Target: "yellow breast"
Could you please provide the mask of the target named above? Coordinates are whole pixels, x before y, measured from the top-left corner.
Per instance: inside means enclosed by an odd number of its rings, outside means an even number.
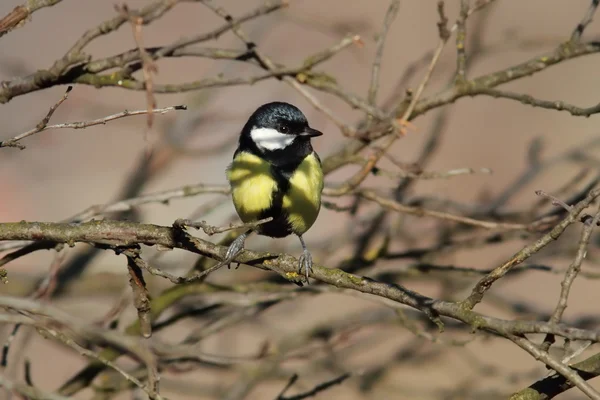
[[[251,222],[259,219],[260,213],[270,208],[272,204],[273,194],[277,189],[277,183],[273,178],[270,172],[271,167],[269,163],[259,157],[247,152],[242,152],[237,155],[230,166],[227,171],[227,175],[232,191],[233,202],[237,212],[243,222]]]
[[[321,166],[314,153],[307,156],[298,167],[289,180],[289,188],[283,198],[283,209],[288,215],[288,221],[294,233],[301,235],[307,231],[314,223],[319,213],[321,202],[321,195],[323,188],[323,174]]]

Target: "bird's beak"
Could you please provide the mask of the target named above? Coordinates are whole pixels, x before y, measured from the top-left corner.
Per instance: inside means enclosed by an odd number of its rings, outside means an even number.
[[[314,137],[321,136],[323,133],[315,129],[308,127],[306,128],[305,128],[304,132],[300,133],[299,136],[308,137]]]

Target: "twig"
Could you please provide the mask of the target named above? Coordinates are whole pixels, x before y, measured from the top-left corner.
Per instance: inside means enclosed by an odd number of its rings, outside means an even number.
[[[328,188],[324,189],[323,194],[326,196],[337,197],[342,196],[349,193],[358,187],[366,178],[373,169],[379,159],[386,149],[384,149],[379,152],[380,153],[379,157],[375,154],[371,155],[366,161],[362,169],[350,178],[344,184],[337,188]],[[389,148],[389,141],[387,146]]]
[[[378,36],[376,47],[376,52],[371,71],[371,79],[367,99],[368,103],[374,107],[376,104],[376,98],[379,85],[379,78],[382,58],[386,39],[390,28],[397,15],[400,4],[400,0],[392,0],[385,15],[382,28]]]
[[[551,167],[564,162],[573,160],[586,149],[590,149],[594,148],[600,144],[600,138],[594,138],[579,145],[575,146],[550,158],[532,164],[530,161],[529,166],[492,201],[481,210],[486,214],[496,213],[498,209],[505,205],[510,199],[521,190],[526,187],[528,183],[532,182],[534,178]],[[531,148],[537,147],[537,141],[532,141]]]
[[[444,14],[443,1],[438,2],[438,11],[440,15],[440,22],[438,26],[440,30],[440,40],[433,54],[425,75],[413,95],[410,102],[399,119],[401,121],[409,121],[413,115],[413,113],[430,78],[442,52],[451,34],[458,28],[458,24],[454,24],[449,30],[442,28],[447,20]],[[495,0],[489,0],[487,1],[481,1],[477,3],[466,12],[465,19],[478,10]]]
[[[413,172],[404,168],[397,171],[390,171],[381,169],[377,169],[373,174],[378,175],[387,176],[393,178],[403,178],[427,180],[432,179],[447,179],[464,175],[470,175],[479,173],[486,174],[493,174],[490,168],[483,168],[475,169],[468,167],[464,168],[460,168],[443,171],[425,171]]]
[[[522,400],[526,399],[537,400],[545,400],[550,399],[572,388],[574,384],[566,378],[555,374],[551,374],[535,382],[527,388],[520,391],[512,395],[509,400]],[[573,369],[584,379],[588,380],[598,376],[600,373],[600,354],[596,353],[582,361],[569,366]]]
[[[582,19],[574,30],[569,41],[573,42],[577,42],[580,40],[583,33],[586,28],[592,21],[594,15],[600,3],[600,0],[591,0],[591,3],[588,9]]]
[[[568,112],[574,116],[581,116],[588,117],[595,114],[600,113],[600,103],[587,108],[582,108],[560,101],[550,101],[537,99],[529,95],[489,88],[481,88],[473,91],[470,95],[485,95],[497,98],[504,98],[518,101],[523,104],[541,108]]]
[[[22,150],[26,147],[16,142],[26,137],[42,131],[46,129],[49,129],[48,126],[49,121],[57,108],[67,99],[69,94],[73,88],[72,86],[68,86],[67,89],[61,99],[52,106],[50,108],[46,115],[36,126],[36,128],[9,140],[0,142],[0,147],[16,147]]]
[[[140,90],[145,90],[144,83],[129,79],[121,73],[106,75],[100,75],[86,72],[84,65],[89,62],[91,57],[84,53],[83,49],[100,36],[113,32],[129,20],[124,15],[118,15],[85,32],[62,58],[58,59],[49,69],[41,70],[28,76],[15,78],[2,82],[0,89],[0,103],[6,103],[13,97],[52,86],[58,83],[81,83],[97,86],[114,86]],[[180,39],[169,46],[163,47],[161,51],[153,55],[160,57],[176,49],[192,44],[217,38],[231,29],[230,23],[225,25],[210,32],[201,34],[193,37]],[[147,24],[161,17],[180,2],[171,0],[157,0],[135,12],[139,16],[143,18],[143,24]],[[273,12],[287,5],[284,0],[273,0],[242,16],[234,22],[239,24]],[[154,93],[164,93],[175,89],[167,85],[155,85]],[[183,84],[181,90],[191,90],[197,86],[193,84]],[[61,81],[68,73],[73,71],[77,66],[81,66],[76,73]],[[201,87],[212,87],[202,82]]]
[[[20,323],[16,323],[7,338],[2,348],[2,352],[0,360],[0,368],[5,368],[8,364],[8,357],[10,349],[12,343],[16,337],[21,325]]]
[[[196,184],[194,185],[188,185],[181,187],[164,191],[146,194],[134,198],[122,200],[112,203],[92,206],[84,211],[73,216],[65,220],[65,222],[81,222],[102,214],[127,211],[131,210],[135,207],[146,204],[158,203],[167,204],[173,199],[183,198],[196,196],[200,194],[229,194],[229,188],[223,185],[216,185]]]
[[[466,35],[466,23],[470,6],[470,0],[461,0],[459,17],[456,23],[457,29],[456,40],[457,65],[454,82],[460,84],[466,80],[466,53],[465,49]]]
[[[495,269],[484,277],[476,284],[468,298],[461,303],[466,308],[471,309],[482,300],[484,295],[493,283],[505,275],[510,269],[526,260],[561,235],[567,227],[579,219],[579,214],[595,200],[600,194],[600,189],[590,191],[586,198],[573,207],[571,211],[566,218],[553,228],[550,232],[543,236],[534,243],[525,247],[514,255],[507,261]]]
[[[537,190],[535,193],[540,196],[550,199],[552,205],[562,207],[566,212],[570,213],[573,209],[573,206],[568,205],[563,201],[552,195],[542,190]],[[594,224],[600,226],[600,221],[597,220],[589,214],[585,213],[582,213],[578,220],[586,225]],[[596,186],[595,184],[592,186]]]
[[[32,400],[72,400],[72,397],[67,397],[53,393],[45,392],[41,391],[41,390],[26,384],[16,383],[11,381],[4,375],[0,373],[0,387],[3,387],[10,391],[14,391],[25,398]]]
[[[56,252],[53,260],[51,264],[47,275],[40,284],[36,290],[30,297],[37,299],[49,299],[54,292],[56,288],[57,284],[57,279],[60,268],[66,256],[66,252],[64,249],[64,245],[56,245],[55,248]]]
[[[149,296],[145,281],[143,277],[142,270],[140,263],[144,261],[140,258],[139,250],[128,250],[123,253],[127,257],[128,271],[130,276],[129,281],[133,295],[133,302],[137,310],[140,323],[140,333],[146,338],[152,337],[151,317],[150,312],[151,312]]]
[[[600,394],[583,379],[579,376],[577,372],[561,362],[556,360],[546,352],[541,350],[528,340],[526,338],[510,335],[509,339],[533,356],[537,360],[539,360],[563,376],[571,382],[591,399],[596,400],[600,400]]]
[[[196,196],[200,194],[221,194],[225,195],[229,193],[229,188],[223,185],[214,185],[196,184],[154,193],[102,205],[95,205],[73,216],[62,221],[63,222],[79,223],[99,215],[117,212],[129,211],[140,205],[156,203],[168,204],[170,200],[175,199]],[[6,255],[0,259],[0,267],[18,258],[39,250],[55,248],[55,244],[37,241],[33,243],[23,242],[8,242],[0,243],[0,251],[4,251],[20,247],[23,247]]]
[[[43,328],[49,329],[53,329],[59,326],[67,327],[76,334],[84,338],[97,342],[103,342],[115,347],[133,355],[141,361],[145,363],[148,374],[148,388],[151,398],[161,399],[157,392],[158,374],[155,363],[155,356],[145,344],[138,339],[115,332],[102,329],[97,326],[88,325],[55,307],[27,299],[4,296],[0,296],[0,307],[14,309],[42,317],[38,320],[34,319],[23,320],[22,323],[33,325]],[[6,320],[2,314],[0,314],[0,321]],[[48,327],[48,319],[52,321],[52,325]]]
[[[256,59],[261,67],[268,71],[273,72],[277,70],[277,66],[267,57],[257,50],[257,46],[241,29],[238,25],[234,24],[234,18],[223,8],[214,4],[212,0],[207,0],[202,3],[216,14],[221,17],[231,25],[231,30],[246,46],[248,50]],[[339,128],[343,132],[348,134],[352,130],[337,117],[315,97],[302,86],[297,79],[287,76],[283,76],[282,80],[298,91],[311,104],[330,118]],[[357,35],[351,36],[353,43],[359,43],[361,38]]]
[[[34,299],[44,299],[48,300],[56,288],[56,281],[60,267],[65,258],[66,253],[63,249],[64,245],[60,244],[54,246],[56,253],[54,259],[50,265],[48,274],[39,285],[38,288],[28,297]],[[0,367],[6,367],[7,365],[10,348],[17,334],[21,327],[21,323],[16,323],[6,341],[2,349],[2,354],[0,358]],[[3,257],[0,261],[4,261]]]
[[[310,390],[296,395],[290,396],[284,396],[285,392],[294,384],[297,379],[297,375],[293,375],[289,382],[284,389],[277,398],[276,400],[302,400],[307,398],[312,397],[326,390],[335,385],[341,384],[347,379],[351,377],[351,373],[345,373],[341,375],[332,379],[319,384]]]
[[[558,302],[550,318],[549,322],[555,324],[560,322],[567,307],[568,298],[573,282],[581,270],[581,266],[588,250],[588,245],[590,241],[593,229],[597,224],[600,217],[600,204],[595,215],[589,224],[584,223],[576,255],[567,270],[561,283],[561,290]],[[541,346],[542,351],[548,351],[549,348],[554,341],[554,337],[548,335],[544,340]]]
[[[232,230],[240,229],[245,228],[253,228],[257,226],[273,220],[272,216],[267,218],[261,219],[251,223],[231,224],[225,227],[220,227],[209,225],[205,221],[201,221],[195,222],[188,219],[178,219],[174,222],[174,226],[179,228],[190,227],[198,229],[202,229],[204,233],[210,236]]]
[[[478,220],[472,218],[455,215],[444,212],[424,209],[419,207],[408,206],[387,198],[382,197],[369,190],[362,190],[357,193],[362,197],[371,200],[388,209],[403,213],[422,217],[425,216],[479,227],[487,229],[514,230],[526,230],[529,226],[525,224],[499,222]]]
[[[71,338],[58,330],[50,329],[44,329],[44,333],[51,336],[57,340],[65,344],[73,349],[83,356],[95,361],[98,361],[122,375],[126,380],[132,383],[147,393],[149,397],[157,400],[162,398],[156,394],[151,392],[146,385],[116,364],[101,357],[93,351],[87,349],[81,346]]]
[[[29,0],[26,5],[21,5],[16,7],[8,14],[0,20],[0,37],[1,37],[15,28],[21,26],[29,19],[34,12],[44,7],[50,7],[56,5],[63,0]]]
[[[171,111],[180,110],[187,110],[187,106],[182,105],[168,107],[149,110],[138,110],[128,111],[128,110],[101,118],[93,120],[77,122],[55,124],[53,125],[39,125],[36,128],[23,133],[5,141],[0,142],[0,147],[17,147],[24,149],[25,147],[17,142],[32,135],[45,130],[56,129],[84,129],[91,126],[99,125],[103,125],[114,120],[131,116],[140,115],[144,115],[149,113],[156,114],[163,114]],[[52,115],[50,112],[48,118]],[[62,99],[58,104],[62,103]],[[63,99],[66,99],[66,95]]]
[[[142,26],[144,21],[143,17],[134,12],[130,11],[126,4],[118,5],[118,4],[114,6],[118,12],[124,15],[130,22],[132,29],[134,38],[142,64],[142,68],[148,109],[147,120],[147,125],[148,129],[151,129],[153,124],[153,113],[149,111],[156,108],[156,99],[153,92],[153,86],[154,84],[153,75],[158,73],[158,68],[151,55],[145,50],[145,46],[143,45]]]
[[[66,57],[71,54],[81,53],[85,47],[97,38],[115,31],[128,21],[128,15],[120,14],[117,16],[112,18],[85,32],[75,43],[69,50]],[[168,0],[157,0],[134,12],[143,19],[143,24],[147,24],[161,17],[168,11],[178,3],[178,1]]]

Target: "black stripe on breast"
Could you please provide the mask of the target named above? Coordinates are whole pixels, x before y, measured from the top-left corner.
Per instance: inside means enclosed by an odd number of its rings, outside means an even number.
[[[235,153],[246,151],[264,159],[272,165],[270,171],[277,184],[278,188],[276,192],[272,194],[272,206],[267,210],[261,213],[259,219],[273,217],[272,221],[258,226],[257,231],[259,234],[275,238],[281,238],[290,235],[292,231],[288,221],[288,215],[283,209],[283,198],[289,189],[290,185],[289,181],[297,168],[309,154],[314,153],[320,163],[318,156],[313,150],[309,140],[302,140],[296,139],[293,144],[282,150],[269,151],[261,152],[250,139],[242,135],[239,146]]]
[[[290,185],[289,181],[294,172],[301,162],[276,167],[278,166],[271,165],[271,173],[277,183],[278,190],[273,194],[272,205],[269,210],[265,210],[260,217],[261,219],[271,217],[274,219],[267,223],[260,225],[258,231],[260,234],[276,238],[286,237],[292,233],[291,228],[288,222],[288,214],[283,209],[283,198],[289,189]]]

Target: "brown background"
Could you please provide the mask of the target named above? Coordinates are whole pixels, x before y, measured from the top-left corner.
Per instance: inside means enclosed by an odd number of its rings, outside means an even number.
[[[333,152],[345,140],[337,129],[288,86],[273,80],[257,84],[193,93],[158,96],[159,106],[189,104],[189,112],[157,116],[155,130],[145,134],[145,117],[134,117],[90,129],[46,131],[23,142],[28,150],[2,149],[0,164],[0,221],[58,221],[90,206],[113,201],[146,148],[162,134],[181,141],[184,134],[194,136],[187,145],[199,149],[226,142],[230,143],[225,152],[177,158],[143,189],[146,193],[198,182],[225,184],[224,169],[229,162],[239,130],[254,107],[275,99],[291,101],[305,111],[313,126],[327,133],[314,144],[322,158]],[[497,193],[524,169],[527,147],[534,137],[543,137],[546,158],[598,136],[597,117],[575,118],[566,113],[533,108],[511,101],[479,97],[462,99],[454,105],[440,151],[429,168],[436,171],[464,167],[493,169],[493,175],[480,174],[419,183],[418,194],[430,193],[460,201],[477,202],[482,192]],[[247,24],[246,31],[273,60],[291,67],[350,32],[361,34],[366,46],[349,48],[321,67],[335,76],[348,90],[363,95],[367,91],[377,32],[389,2],[385,1],[292,0],[289,8]],[[543,366],[510,343],[475,339],[464,347],[448,348],[439,344],[425,343],[426,353],[435,355],[443,346],[443,357],[423,370],[418,362],[402,364],[386,380],[386,388],[357,397],[354,378],[316,398],[384,398],[442,399],[445,392],[465,384],[488,365],[494,371],[478,386],[512,393],[545,374]],[[589,0],[503,0],[494,7],[482,40],[484,47],[494,50],[481,56],[469,71],[470,77],[501,69],[548,51],[567,38],[589,5]],[[115,15],[112,0],[65,0],[61,4],[35,13],[31,22],[0,39],[0,80],[23,75],[51,65],[88,28]],[[229,331],[206,342],[204,351],[225,355],[250,354],[260,338],[290,334],[314,320],[324,321],[339,314],[373,309],[374,303],[335,294],[286,304],[268,312],[256,323],[248,323],[245,335]],[[399,73],[438,44],[436,1],[403,0],[397,19],[389,34],[382,71],[380,100],[390,94]],[[600,56],[596,55],[570,61],[504,87],[548,100],[563,100],[583,107],[598,103]],[[53,123],[91,119],[129,109],[145,108],[145,96],[143,92],[77,86],[52,119]],[[110,307],[126,282],[125,260],[108,254],[99,257],[83,277],[114,275],[113,285],[91,286],[93,295],[59,298],[54,304],[84,318],[97,319]],[[184,3],[144,30],[144,42],[156,46],[221,24],[220,20],[199,4]],[[54,389],[81,366],[85,360],[51,342],[35,338],[24,351],[33,363],[34,382],[42,388]],[[0,107],[1,140],[32,128],[65,90],[62,86],[18,97]],[[249,75],[259,71],[246,64],[193,59],[161,60],[157,82],[182,82],[223,74],[227,76]],[[561,275],[532,273],[520,279],[497,285],[493,292],[551,312],[559,292]],[[415,339],[408,331],[400,329],[389,332],[363,332],[355,339],[370,342],[361,357],[348,357],[347,367],[355,373],[390,354],[391,349]],[[211,386],[229,387],[235,380],[234,373],[216,378],[208,372],[191,375],[165,376],[162,383],[166,396],[175,385],[182,385],[191,398],[203,399]],[[50,258],[47,252],[19,260],[8,267],[13,286],[0,286],[0,293],[17,293],[32,280],[26,276],[46,273]],[[145,221],[164,225],[186,216],[211,197],[198,197],[140,209]],[[580,279],[575,283],[566,318],[597,312],[600,296],[596,281]],[[518,242],[484,252],[469,250],[448,261],[488,269],[520,246]],[[419,128],[400,141],[392,152],[399,160],[411,162],[435,116],[434,111],[414,121]],[[96,58],[134,47],[130,26],[124,25],[118,32],[95,41],[89,49]],[[309,246],[353,227],[345,226],[339,214],[325,209],[307,236]],[[572,174],[573,169],[557,168],[550,170],[508,205],[517,206],[534,201],[534,189],[552,190]],[[426,94],[442,88],[456,65],[452,42],[446,48]],[[300,253],[295,238],[270,242],[254,238],[248,245]],[[324,104],[351,123],[361,116],[330,96],[318,95]],[[251,399],[273,399],[283,385],[273,381],[254,390]],[[239,15],[260,3],[253,1],[218,1],[232,13]],[[216,225],[226,222],[233,209],[227,200],[219,210],[203,218]],[[214,279],[228,280],[254,273],[243,266],[237,271],[220,270]],[[178,261],[172,272],[185,271],[192,258],[169,254],[165,259]],[[213,46],[242,48],[233,35],[227,33]],[[415,282],[406,285],[429,295],[437,295],[436,287]],[[349,168],[328,177],[328,184],[339,182],[353,171]],[[1,0],[0,15],[6,14],[21,1]],[[593,22],[586,33],[587,38],[599,38],[600,25]],[[457,1],[446,2],[451,22],[457,15]],[[278,317],[295,312],[299,317],[283,326]],[[160,338],[171,342],[186,333],[181,330]],[[197,117],[206,122],[191,130],[184,128]],[[426,71],[422,67],[410,82],[414,88]],[[573,391],[558,397],[562,399],[584,398]],[[146,1],[127,1],[132,9],[143,5]],[[310,388],[316,381],[304,380],[298,387]],[[569,260],[557,259],[556,267],[566,267]],[[497,309],[480,309],[502,316]],[[154,281],[156,291],[166,284]],[[90,392],[83,392],[77,398],[89,398]]]

